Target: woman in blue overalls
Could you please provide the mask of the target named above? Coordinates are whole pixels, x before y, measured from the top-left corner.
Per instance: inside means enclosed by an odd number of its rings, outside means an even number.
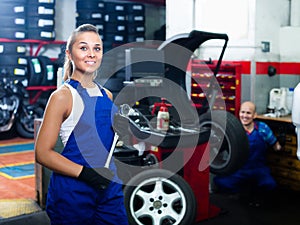
[[[235,193],[243,191],[243,189],[251,187],[252,184],[255,190],[261,192],[272,190],[276,187],[276,183],[274,179],[271,175],[270,170],[266,164],[266,152],[269,146],[272,146],[275,151],[281,150],[281,146],[271,130],[268,125],[262,122],[254,121],[256,115],[256,111],[254,103],[247,101],[242,104],[240,110],[239,114],[240,120],[245,129],[248,137],[249,145],[249,156],[247,161],[243,167],[234,173],[228,176],[218,176],[214,178],[214,182],[219,189],[228,192]]]
[[[117,109],[112,102],[112,94],[94,81],[95,76],[101,63],[103,53],[102,42],[97,30],[93,25],[87,24],[78,27],[69,38],[67,44],[64,71],[65,84],[51,94],[45,112],[44,117],[37,136],[35,146],[36,160],[53,171],[48,190],[46,210],[53,225],[80,225],[84,224],[95,225],[128,225],[126,213],[123,202],[122,181],[116,176],[117,172],[113,159],[110,163],[109,169],[104,167],[114,136],[114,132],[112,128],[112,118]],[[54,150],[58,135],[60,136],[65,148],[61,154]]]

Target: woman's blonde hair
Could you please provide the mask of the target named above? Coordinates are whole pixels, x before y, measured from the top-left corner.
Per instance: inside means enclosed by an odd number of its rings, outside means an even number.
[[[71,54],[73,45],[75,42],[78,34],[85,32],[94,32],[98,34],[98,30],[94,25],[90,24],[83,24],[78,27],[72,32],[67,41],[66,48]],[[69,56],[65,55],[64,66],[64,78],[63,76],[64,81],[65,81],[71,77],[73,72],[73,65],[71,61],[68,57]]]

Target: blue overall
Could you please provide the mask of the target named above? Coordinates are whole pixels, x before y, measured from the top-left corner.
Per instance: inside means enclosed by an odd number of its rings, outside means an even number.
[[[100,191],[93,188],[86,183],[77,179],[59,174],[54,172],[51,177],[48,190],[46,210],[53,225],[128,225],[126,212],[123,201],[122,182],[117,176],[116,167],[112,159],[110,164],[110,168],[115,174],[113,181],[106,190]],[[83,113],[71,134],[63,150],[62,155],[74,162],[87,167],[99,168],[104,166],[106,160],[113,141],[114,133],[112,127],[112,116],[116,111],[116,107],[108,97],[104,89],[98,85],[103,96],[89,96],[88,92],[82,87],[78,81],[70,80],[66,82],[76,89],[83,101],[84,105]]]
[[[276,187],[276,183],[270,173],[270,169],[266,165],[266,152],[269,146],[271,146],[275,144],[277,140],[269,127],[265,123],[261,122],[255,122],[255,126],[253,131],[251,133],[247,133],[249,144],[249,157],[247,161],[243,167],[234,173],[228,176],[217,176],[213,179],[216,185],[220,190],[222,190],[226,192],[235,193],[243,191],[245,189],[249,189],[249,187],[253,187],[258,190],[271,190]]]

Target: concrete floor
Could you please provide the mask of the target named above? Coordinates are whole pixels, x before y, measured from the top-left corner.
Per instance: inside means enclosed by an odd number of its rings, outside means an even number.
[[[265,225],[298,225],[300,222],[299,214],[300,198],[300,192],[295,192],[284,190],[279,190],[272,198],[269,202],[266,202],[259,207],[248,206],[248,202],[242,201],[235,196],[220,194],[211,194],[211,202],[215,205],[221,207],[224,213],[208,220],[203,221],[193,224],[196,225]],[[48,218],[44,211],[3,220],[0,220],[1,225],[50,225],[49,219]]]
[[[223,214],[211,219],[197,223],[197,225],[266,225],[298,225],[300,222],[299,211],[300,207],[300,192],[296,192],[282,189],[276,192],[266,200],[258,207],[249,204],[249,201],[246,201],[235,196],[223,194],[211,194],[211,202],[220,207],[221,207],[224,213]]]
[[[194,225],[269,225],[296,225],[300,224],[299,210],[300,208],[300,192],[296,192],[280,189],[272,195],[266,202],[259,207],[250,206],[247,201],[242,201],[236,196],[217,193],[211,194],[210,199],[212,204],[221,208],[223,213],[211,219],[195,223]],[[9,225],[50,225],[50,221],[45,212],[41,210],[33,213],[4,219],[0,219],[0,224]],[[29,198],[34,199],[35,192],[33,187],[27,194],[29,193]],[[1,195],[5,193],[8,194],[8,189],[10,190],[10,194],[17,193],[11,187],[3,189],[6,190]],[[25,153],[32,155],[27,156],[33,159],[33,153]],[[0,144],[5,144],[3,140],[0,140]],[[11,158],[17,159],[17,155]],[[3,184],[7,183],[7,179],[5,182],[0,182]],[[5,157],[5,160],[12,160]],[[4,162],[4,158],[1,159],[2,163]],[[17,140],[21,142],[25,140]],[[21,187],[24,191],[24,186]],[[14,195],[12,198],[17,198]],[[20,196],[17,196],[19,200]]]

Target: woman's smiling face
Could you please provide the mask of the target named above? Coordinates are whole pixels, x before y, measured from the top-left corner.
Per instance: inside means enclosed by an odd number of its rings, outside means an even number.
[[[72,48],[71,52],[67,50],[66,52],[70,60],[72,61],[75,74],[77,72],[83,73],[92,74],[100,67],[100,65],[102,60],[103,52],[103,48],[102,41],[97,33],[93,32],[83,32],[78,34]]]

